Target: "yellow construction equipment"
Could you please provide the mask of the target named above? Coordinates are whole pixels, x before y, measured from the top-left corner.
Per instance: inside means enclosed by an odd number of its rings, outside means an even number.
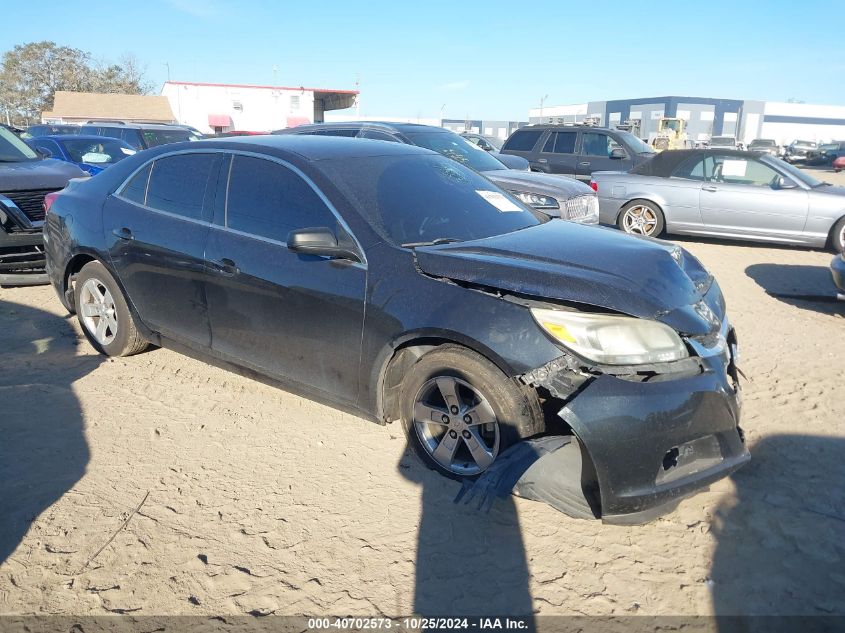
[[[655,150],[660,151],[668,149],[684,149],[692,147],[686,132],[686,120],[679,118],[663,117],[658,120],[658,131],[651,143]]]

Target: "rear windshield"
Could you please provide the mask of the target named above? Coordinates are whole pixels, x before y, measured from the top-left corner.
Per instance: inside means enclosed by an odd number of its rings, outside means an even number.
[[[405,155],[363,158],[352,161],[321,161],[319,165],[354,205],[360,213],[382,238],[395,245],[433,241],[439,239],[464,241],[504,234],[539,224],[538,220],[530,209],[474,171],[441,156]]]
[[[142,134],[146,143],[147,147],[154,147],[166,144],[187,141],[193,141],[198,140],[197,136],[187,129],[177,129],[169,130],[142,130]]]
[[[62,141],[68,153],[74,162],[98,165],[104,165],[113,164],[137,152],[122,141],[106,136],[96,140],[90,140],[71,138]]]
[[[736,140],[732,137],[712,137],[710,141],[710,146],[728,146],[732,147],[736,145]]]
[[[754,139],[750,144],[751,147],[766,146],[774,146],[776,145],[774,140],[764,139]]]

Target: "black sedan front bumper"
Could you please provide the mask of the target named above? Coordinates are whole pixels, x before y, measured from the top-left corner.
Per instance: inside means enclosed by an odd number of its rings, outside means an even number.
[[[567,370],[549,372],[542,380],[552,393],[570,389],[572,393],[558,414],[576,435],[591,463],[591,468],[582,475],[582,489],[599,498],[589,500],[603,521],[613,523],[641,523],[672,510],[681,499],[738,469],[750,459],[739,424],[740,412],[740,391],[735,363],[735,333],[726,331],[722,348],[711,355],[687,360],[684,370],[646,376],[590,372],[590,377],[573,378],[571,361]]]
[[[839,299],[845,299],[845,255],[839,255],[831,261],[830,268],[832,277],[835,284],[839,290]]]

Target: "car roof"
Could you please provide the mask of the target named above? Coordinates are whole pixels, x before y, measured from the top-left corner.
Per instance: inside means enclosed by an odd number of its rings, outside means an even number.
[[[700,158],[717,155],[760,160],[761,157],[759,153],[736,150],[718,149],[686,149],[684,150],[666,150],[657,154],[649,160],[631,169],[629,173],[648,176],[669,177],[681,164],[694,157]]]
[[[282,135],[239,136],[223,138],[207,139],[164,146],[174,149],[190,149],[202,147],[212,147],[220,149],[236,149],[256,151],[263,148],[267,154],[291,152],[309,161],[386,156],[419,155],[431,155],[440,156],[436,152],[415,146],[396,142],[333,136],[322,136],[286,134]]]
[[[79,127],[98,127],[122,129],[134,129],[157,130],[178,130],[191,131],[188,127],[180,125],[176,125],[153,123],[124,123],[115,121],[111,122],[104,121],[100,122],[95,121],[83,124]]]

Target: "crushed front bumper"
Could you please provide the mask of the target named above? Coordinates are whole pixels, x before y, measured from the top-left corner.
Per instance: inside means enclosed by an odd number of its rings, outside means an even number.
[[[45,271],[45,257],[42,234],[40,230],[36,232],[16,232],[8,233],[0,226],[0,285],[11,286],[42,285],[50,282]]]
[[[676,372],[646,376],[576,373],[570,360],[568,368],[549,371],[539,384],[558,396],[571,392],[558,415],[573,431],[592,462],[593,485],[582,481],[584,489],[597,490],[601,519],[611,523],[641,523],[672,510],[681,499],[738,469],[750,459],[739,424],[740,410],[740,390],[735,362],[736,339],[731,329],[726,338],[728,343],[722,352],[686,363]]]

